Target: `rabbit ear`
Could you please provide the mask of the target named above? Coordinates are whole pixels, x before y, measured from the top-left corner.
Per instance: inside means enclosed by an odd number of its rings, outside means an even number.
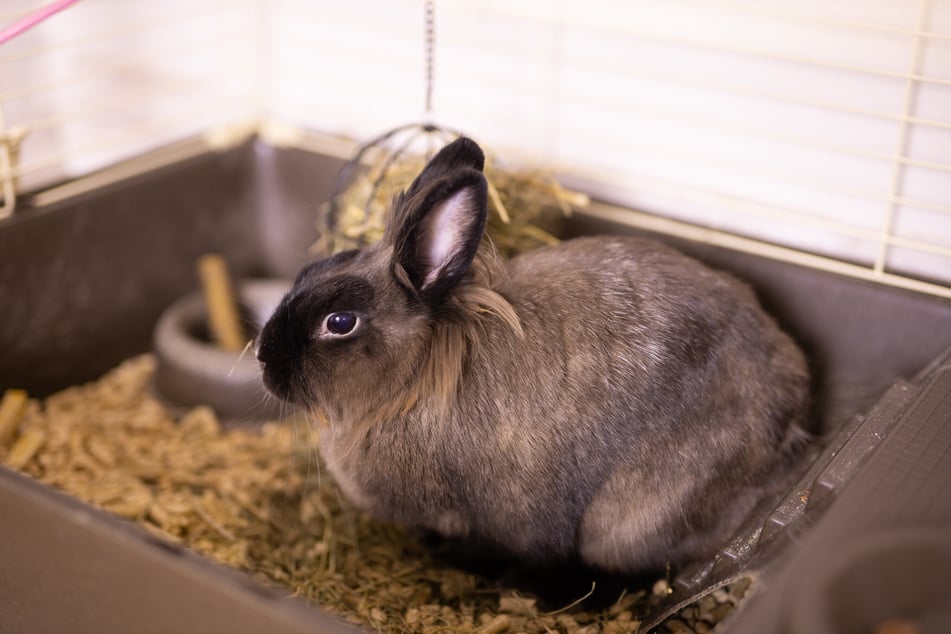
[[[482,172],[484,167],[484,155],[480,147],[473,141],[466,137],[460,137],[444,147],[430,160],[422,171],[407,189],[405,196],[410,197],[424,189],[443,177],[465,168],[469,168]]]
[[[409,282],[423,299],[431,304],[438,303],[459,281],[468,269],[478,249],[485,227],[487,212],[487,183],[482,173],[471,166],[471,162],[443,162],[441,157],[454,143],[436,155],[397,203],[394,213],[397,225],[393,228],[394,262],[405,270]],[[470,141],[480,156],[482,152]]]

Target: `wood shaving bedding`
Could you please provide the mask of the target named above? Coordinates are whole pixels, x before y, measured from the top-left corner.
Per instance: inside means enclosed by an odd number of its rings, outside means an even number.
[[[629,634],[638,631],[640,614],[661,594],[648,588],[623,592],[604,609],[590,611],[578,600],[554,610],[542,609],[534,597],[440,562],[409,530],[373,521],[345,500],[331,477],[322,468],[316,452],[318,439],[304,419],[268,423],[256,428],[223,429],[211,408],[196,407],[177,419],[152,394],[153,356],[144,355],[128,360],[97,381],[66,389],[41,401],[29,399],[18,416],[18,428],[0,444],[0,461],[89,503],[141,525],[150,532],[182,544],[215,561],[243,570],[268,584],[279,586],[345,619],[382,632],[478,632],[482,634],[509,632],[551,632]],[[686,609],[662,627],[671,632],[707,632],[731,610],[746,589],[743,583],[723,590]]]

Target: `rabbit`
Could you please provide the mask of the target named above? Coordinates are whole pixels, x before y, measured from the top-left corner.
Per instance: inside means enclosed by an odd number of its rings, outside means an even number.
[[[580,237],[502,261],[485,236],[487,197],[483,152],[474,141],[461,136],[434,155],[407,189],[394,198],[382,240],[366,248],[343,252],[306,265],[261,332],[256,347],[266,387],[277,397],[305,407],[321,422],[320,453],[345,495],[374,518],[498,548],[518,559],[543,565],[573,561],[605,571],[634,574],[711,556],[762,497],[788,476],[808,439],[809,375],[803,353],[761,308],[749,287],[653,240],[618,236]]]

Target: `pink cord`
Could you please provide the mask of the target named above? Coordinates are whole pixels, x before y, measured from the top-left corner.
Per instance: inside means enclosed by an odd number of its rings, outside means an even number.
[[[41,8],[0,30],[0,44],[2,44],[66,8],[80,0],[58,0],[58,1]]]

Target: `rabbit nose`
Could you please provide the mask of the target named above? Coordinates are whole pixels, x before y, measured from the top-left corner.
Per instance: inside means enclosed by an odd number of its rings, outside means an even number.
[[[267,342],[257,342],[255,346],[255,357],[261,366],[265,367],[274,362],[277,357],[277,355],[274,344],[269,345]]]
[[[281,340],[282,342],[281,331],[270,321],[264,325],[254,341],[254,350],[255,358],[263,365],[274,361],[280,354]]]

